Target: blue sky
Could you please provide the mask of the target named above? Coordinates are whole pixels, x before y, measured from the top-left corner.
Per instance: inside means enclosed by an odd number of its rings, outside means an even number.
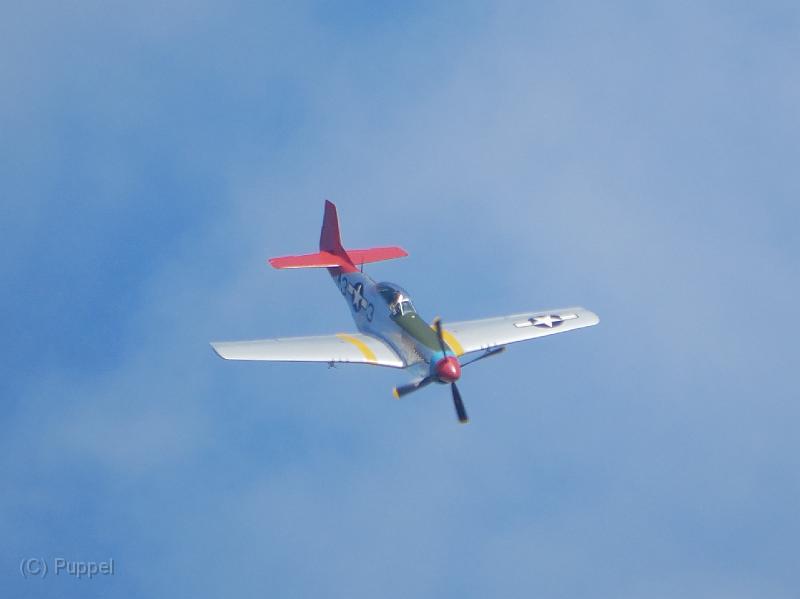
[[[267,4],[33,3],[9,9],[0,26],[0,147],[3,346],[0,525],[3,587],[12,596],[96,597],[263,595],[274,597],[642,597],[794,597],[800,584],[796,563],[800,497],[795,299],[800,291],[798,224],[800,112],[800,12],[794,3],[517,3],[409,4],[389,9],[368,2]],[[469,368],[460,385],[473,423],[457,426],[446,389],[435,388],[395,403],[390,388],[405,380],[393,371],[369,368],[225,363],[214,356],[207,341],[351,331],[348,310],[324,273],[271,271],[266,257],[315,250],[325,197],[338,204],[346,246],[403,244],[410,258],[372,266],[369,274],[407,287],[423,316],[457,320],[580,303],[601,315],[600,327],[513,347],[503,357]],[[96,580],[23,580],[17,568],[22,557],[116,560],[116,575]]]

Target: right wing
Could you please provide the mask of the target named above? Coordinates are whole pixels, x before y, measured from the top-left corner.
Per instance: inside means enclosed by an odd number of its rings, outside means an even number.
[[[524,313],[507,316],[468,321],[445,323],[443,331],[445,340],[457,355],[487,349],[594,325],[600,321],[597,315],[590,311],[579,307]]]
[[[248,341],[216,342],[211,343],[213,349],[222,359],[230,360],[286,361],[299,362],[339,362],[360,363],[401,368],[406,366],[402,359],[383,341],[375,337],[357,333],[346,334],[340,333],[335,335],[281,338]]]

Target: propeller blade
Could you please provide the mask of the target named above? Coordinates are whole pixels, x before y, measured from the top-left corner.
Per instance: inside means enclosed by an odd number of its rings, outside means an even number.
[[[506,349],[505,345],[488,350],[481,355],[473,359],[466,362],[461,363],[462,368],[467,365],[471,364],[485,358],[503,353]]]
[[[434,320],[434,324],[437,336],[442,352],[446,354],[445,343],[444,341],[441,320],[438,316]]]
[[[393,390],[393,394],[396,399],[399,399],[408,394],[418,390],[427,385],[435,380],[435,377],[429,376],[414,382],[396,387]]]
[[[460,393],[455,383],[451,383],[451,387],[453,400],[455,408],[459,422],[463,424],[470,422],[466,412]]]

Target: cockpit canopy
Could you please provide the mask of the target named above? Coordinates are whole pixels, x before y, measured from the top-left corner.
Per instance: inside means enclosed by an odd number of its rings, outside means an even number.
[[[408,294],[403,288],[393,283],[387,282],[377,283],[377,290],[387,303],[389,307],[391,315],[394,317],[410,314],[415,314],[416,312]]]

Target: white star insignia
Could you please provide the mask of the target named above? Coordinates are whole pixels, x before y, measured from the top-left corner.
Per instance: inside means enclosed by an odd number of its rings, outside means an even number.
[[[361,291],[358,286],[353,286],[353,290],[352,294],[353,296],[352,300],[353,304],[357,309],[361,307],[362,303],[362,299]]]
[[[545,316],[532,317],[532,324],[535,326],[545,326],[549,328],[553,327],[555,323],[561,322],[561,319],[557,317],[554,318],[552,315],[543,315]]]
[[[578,315],[573,313],[568,313],[564,314],[553,314],[538,316],[533,316],[523,321],[513,323],[515,327],[520,328],[535,326],[539,328],[554,328],[561,325],[565,321],[579,318]]]

